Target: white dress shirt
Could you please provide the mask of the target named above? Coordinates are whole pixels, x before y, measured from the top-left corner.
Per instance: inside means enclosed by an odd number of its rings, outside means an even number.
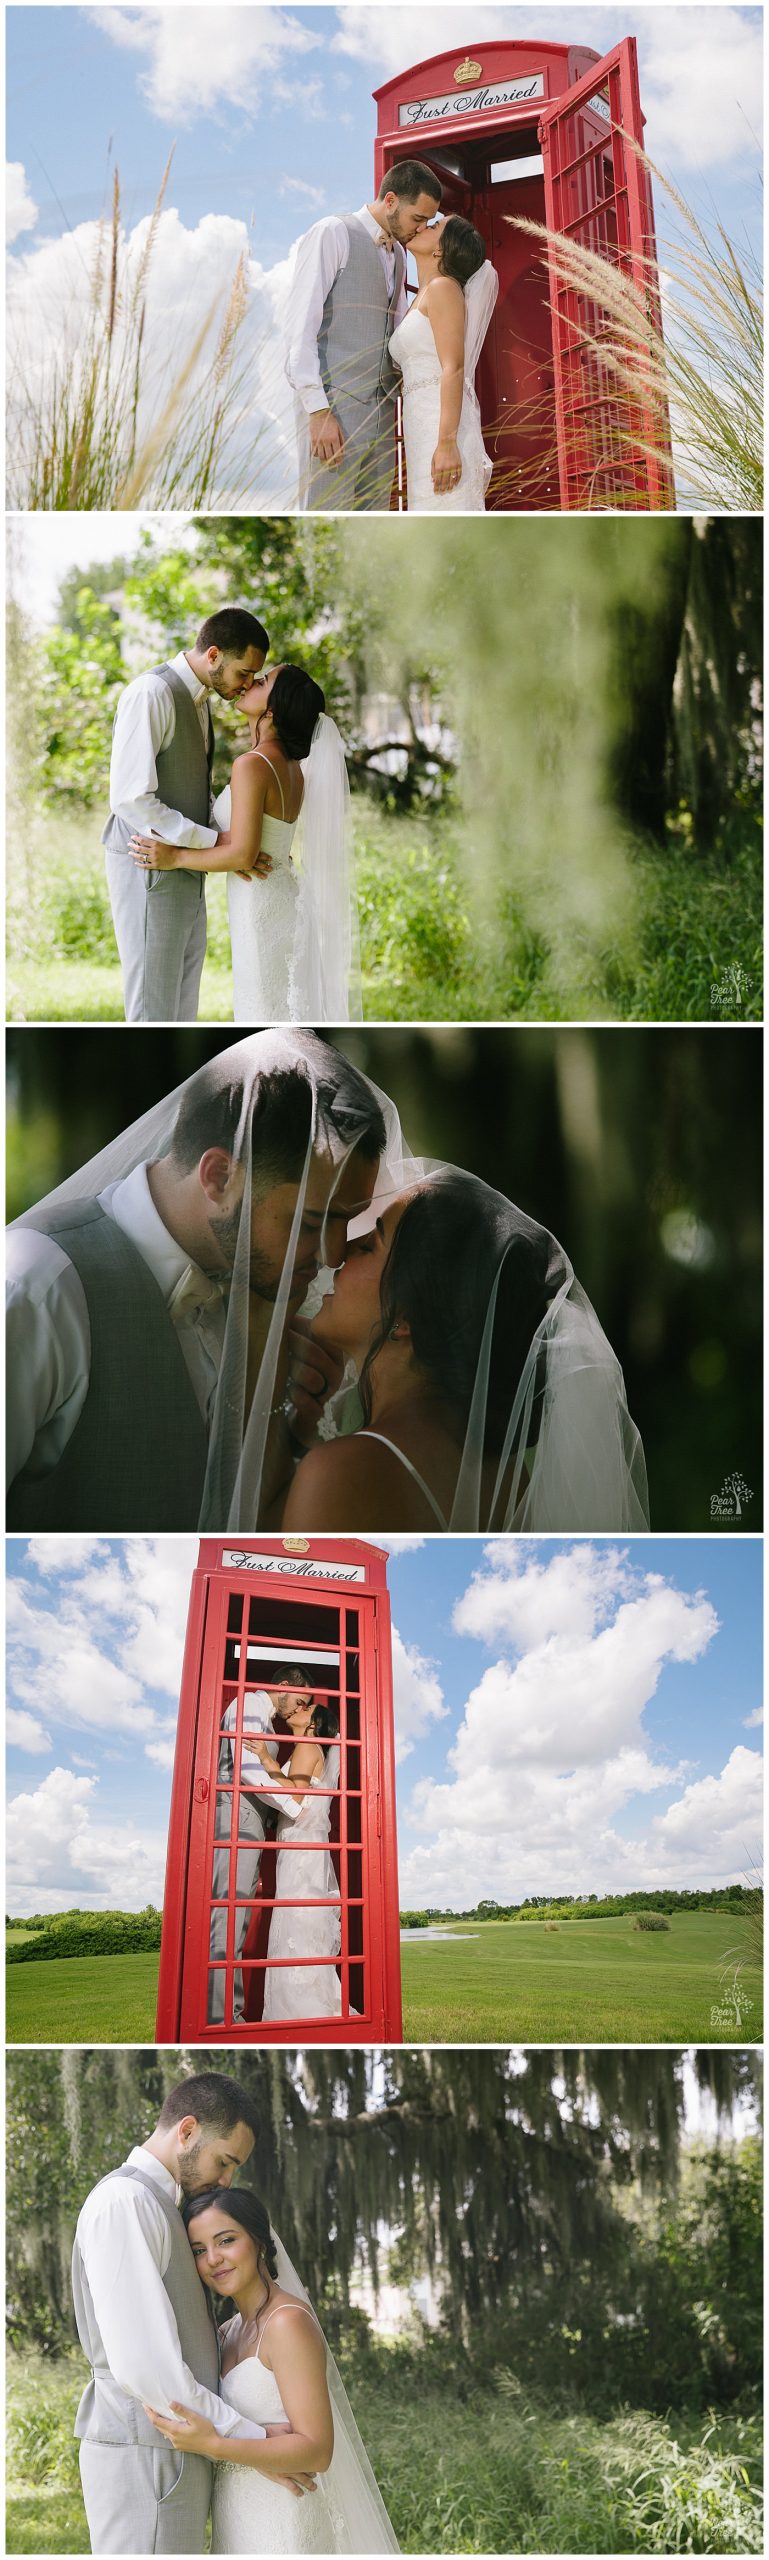
[[[132,2398],[169,2417],[173,2415],[171,2403],[177,2400],[213,2424],[220,2434],[263,2439],[267,2429],[243,2416],[197,2381],[185,2361],[172,2305],[162,2279],[170,2259],[171,2241],[166,2213],[149,2190],[132,2179],[118,2176],[93,2190],[80,2211],[77,2236],[110,2375]],[[176,2204],[177,2190],[169,2171],[145,2146],[133,2147],[124,2166],[141,2168],[168,2200]]]
[[[7,1318],[6,1391],[8,1484],[31,1462],[34,1475],[43,1476],[58,1463],[82,1412],[90,1380],[91,1342],[87,1304],[81,1278],[58,1241],[31,1228],[13,1227],[7,1235]],[[188,1258],[166,1229],[150,1195],[146,1165],[139,1165],[128,1177],[99,1194],[100,1206],[128,1236],[154,1278],[169,1309],[201,1413],[209,1426],[223,1348],[225,1312],[221,1291]],[[175,1308],[171,1303],[184,1288],[187,1302]]]
[[[298,243],[286,311],[288,345],[285,369],[289,380],[308,416],[329,406],[321,374],[318,350],[318,340],[325,301],[334,283],[348,262],[350,242],[346,225],[340,217],[328,215],[312,226]],[[388,294],[392,293],[395,269],[395,247],[386,238],[367,206],[361,207],[356,216],[379,246]],[[404,276],[394,315],[394,327],[404,318],[408,305]]]
[[[157,754],[172,741],[175,731],[174,695],[156,668],[133,678],[119,699],[113,736],[110,772],[110,810],[140,833],[154,833],[167,842],[205,850],[217,842],[217,827],[198,825],[164,803],[158,794]],[[183,651],[167,662],[181,678],[194,700],[205,745],[209,739],[209,713],[206,689],[190,665]]]

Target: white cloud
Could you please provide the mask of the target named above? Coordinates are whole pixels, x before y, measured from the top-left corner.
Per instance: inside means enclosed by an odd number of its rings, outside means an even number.
[[[764,1722],[764,1711],[762,1707],[757,1707],[747,1716],[742,1720],[744,1729],[752,1729],[762,1727]]]
[[[315,209],[320,209],[326,201],[326,190],[294,176],[286,176],[281,180],[279,192],[283,195],[294,194]]]
[[[684,167],[697,171],[745,161],[760,123],[763,79],[761,10],[732,7],[641,6],[633,12],[632,31],[638,39],[641,101],[647,119],[645,142],[651,157],[674,170]],[[359,5],[341,8],[333,49],[371,66],[379,81],[455,45],[464,55],[468,45],[467,10],[451,4],[437,15],[431,6],[387,9]],[[484,47],[503,39],[564,41],[563,8],[498,6],[483,10],[483,41],[472,36],[472,47],[482,61]],[[578,40],[603,57],[628,30],[620,10],[588,7],[580,12]]]
[[[137,438],[139,460],[164,420],[161,443],[187,445],[196,405],[208,400],[212,364],[240,260],[245,260],[246,308],[234,355],[228,408],[226,445],[220,459],[216,501],[220,506],[294,504],[297,479],[293,397],[285,377],[282,316],[292,257],[266,270],[252,254],[247,224],[228,215],[210,213],[188,230],[174,206],[167,206],[156,223],[148,272]],[[16,463],[11,495],[23,505],[30,422],[53,401],[54,385],[86,361],[93,328],[94,281],[101,244],[99,225],[90,221],[56,239],[40,240],[10,259],[8,289],[8,360],[10,429]],[[151,223],[147,216],[120,239],[120,290],[113,368],[119,371],[122,331],[148,245]],[[146,505],[152,498],[151,474],[138,494]]]
[[[444,1776],[418,1782],[402,1828],[401,1887],[404,1900],[461,1906],[483,1895],[510,1902],[531,1893],[618,1890],[639,1882],[718,1881],[742,1874],[755,1847],[757,1755],[741,1746],[720,1777],[699,1780],[691,1766],[650,1745],[644,1719],[667,1667],[698,1662],[718,1634],[718,1618],[705,1594],[682,1591],[658,1574],[644,1572],[628,1551],[581,1542],[561,1551],[501,1539],[491,1542],[453,1614],[456,1631],[504,1649],[470,1690]],[[662,1800],[659,1813],[647,1822],[641,1806],[655,1795]]]
[[[50,1738],[38,1718],[28,1712],[8,1707],[6,1713],[6,1739],[8,1747],[16,1747],[27,1753],[38,1755],[50,1749]]]
[[[39,209],[30,194],[23,164],[19,162],[6,163],[6,243],[11,245],[22,232],[34,229],[37,222]]]
[[[59,1553],[42,1589],[24,1573],[9,1574],[6,1599],[8,1685],[13,1706],[24,1715],[44,1706],[47,1719],[70,1737],[73,1730],[86,1728],[129,1738],[145,1747],[160,1767],[172,1765],[166,1702],[178,1703],[191,1576],[197,1559],[197,1541],[192,1536],[156,1539],[127,1538],[114,1555],[103,1540],[49,1541]],[[40,1565],[39,1540],[27,1541],[28,1560]]]
[[[18,1795],[8,1804],[7,1869],[8,1907],[17,1912],[67,1907],[71,1903],[141,1909],[149,1902],[159,1905],[162,1899],[165,1844],[161,1834],[145,1833],[129,1821],[114,1826],[99,1823],[97,1812],[98,1787],[96,1779],[58,1767],[53,1769],[35,1791]]]
[[[432,1722],[443,1719],[448,1713],[436,1667],[422,1654],[417,1645],[405,1642],[393,1627],[393,1684],[396,1760],[401,1763],[411,1752]]]
[[[178,126],[231,105],[242,115],[257,116],[266,103],[265,84],[269,82],[279,95],[301,102],[308,83],[288,84],[283,76],[285,65],[316,50],[323,38],[280,6],[196,6],[184,8],[145,5],[138,9],[95,7],[88,14],[115,45],[147,58],[147,67],[140,76],[140,88],[155,116]]]
[[[175,1741],[171,1740],[150,1742],[145,1745],[145,1756],[161,1768],[165,1770],[173,1770],[175,1751]]]
[[[108,1551],[104,1541],[96,1536],[54,1532],[30,1536],[25,1543],[28,1560],[42,1574],[48,1576],[69,1571],[76,1572],[89,1557],[105,1555]]]

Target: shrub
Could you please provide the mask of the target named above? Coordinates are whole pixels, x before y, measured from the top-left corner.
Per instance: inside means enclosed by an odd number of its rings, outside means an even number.
[[[640,1913],[636,1918],[633,1924],[634,1930],[645,1932],[669,1931],[670,1921],[661,1913],[651,1911]]]

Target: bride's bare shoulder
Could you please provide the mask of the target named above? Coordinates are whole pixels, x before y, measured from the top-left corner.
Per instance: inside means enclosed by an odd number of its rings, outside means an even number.
[[[281,1525],[284,1529],[349,1530],[351,1518],[362,1529],[380,1529],[385,1518],[392,1526],[399,1525],[405,1510],[410,1513],[403,1525],[411,1526],[412,1486],[397,1453],[362,1432],[318,1445],[301,1460],[286,1502]]]

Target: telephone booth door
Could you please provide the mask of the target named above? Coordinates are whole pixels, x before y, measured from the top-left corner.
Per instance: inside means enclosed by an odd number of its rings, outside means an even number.
[[[635,39],[625,39],[569,91],[545,107],[540,118],[547,226],[623,270],[640,289],[653,336],[662,334],[651,180],[642,155],[644,123],[640,102]],[[639,369],[637,397],[619,395],[613,373],[594,346],[604,325],[600,304],[564,283],[551,256],[550,285],[555,402],[561,505],[569,509],[599,506],[668,509],[675,505],[668,418]]]
[[[293,1564],[296,1583],[264,1569],[259,1551],[230,1551],[232,1570],[213,1573],[191,1612],[170,1835],[157,2032],[194,2043],[399,2041],[401,2036],[399,1934],[392,1750],[389,1619],[386,1591],[348,1587],[310,1583],[311,1565]],[[306,1714],[308,1698],[322,1719],[322,1773],[292,1787],[287,1771],[301,1734],[290,1726],[291,1705]]]

